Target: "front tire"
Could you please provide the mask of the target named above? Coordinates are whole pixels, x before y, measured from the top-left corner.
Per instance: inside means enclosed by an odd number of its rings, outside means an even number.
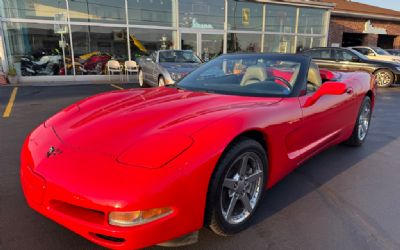
[[[364,142],[368,134],[372,113],[372,103],[370,97],[366,96],[363,101],[360,108],[355,127],[354,128],[351,137],[344,143],[351,146],[361,146]]]
[[[385,88],[390,87],[394,82],[394,77],[393,73],[389,70],[385,69],[381,69],[377,71],[374,74],[376,78],[378,87]]]
[[[207,204],[205,218],[205,224],[215,233],[222,236],[228,236],[245,230],[251,223],[254,214],[258,206],[265,187],[267,168],[267,157],[264,148],[256,141],[246,137],[242,137],[235,141],[222,156],[219,163],[216,168],[210,183],[207,199]]]

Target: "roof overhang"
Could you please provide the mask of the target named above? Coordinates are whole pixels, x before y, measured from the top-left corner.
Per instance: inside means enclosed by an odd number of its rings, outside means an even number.
[[[391,21],[400,22],[400,17],[389,16],[385,15],[373,14],[364,13],[360,13],[348,11],[337,10],[333,10],[331,13],[332,16],[334,16],[351,17],[367,19],[380,20]]]
[[[254,0],[252,1],[267,3],[271,3],[285,5],[292,5],[308,7],[321,8],[328,9],[332,9],[334,8],[336,4],[332,3],[323,2],[308,0]]]

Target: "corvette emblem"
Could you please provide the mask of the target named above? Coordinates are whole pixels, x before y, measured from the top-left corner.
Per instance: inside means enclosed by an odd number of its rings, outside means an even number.
[[[58,149],[53,146],[51,146],[48,151],[47,154],[47,158],[52,157],[50,156],[55,156],[56,154],[60,154],[62,151]]]

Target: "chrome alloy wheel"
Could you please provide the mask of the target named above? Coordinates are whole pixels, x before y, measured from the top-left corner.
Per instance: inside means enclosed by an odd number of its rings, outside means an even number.
[[[370,123],[371,113],[371,104],[370,102],[366,102],[363,107],[360,114],[359,118],[358,133],[358,138],[361,142],[362,141],[366,138],[368,131]]]
[[[391,84],[392,82],[392,77],[390,73],[386,71],[381,71],[376,74],[377,85],[381,87],[387,86]]]
[[[262,192],[263,176],[264,174],[262,162],[261,158],[254,152],[246,152],[236,159],[229,168],[222,184],[221,201],[221,209],[223,217],[228,224],[238,224],[246,220],[251,215],[257,204]]]

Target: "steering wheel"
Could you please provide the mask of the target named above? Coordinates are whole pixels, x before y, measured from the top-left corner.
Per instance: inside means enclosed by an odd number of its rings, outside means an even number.
[[[274,83],[281,85],[281,84],[275,82],[276,81],[274,80],[278,80],[282,82],[285,86],[286,87],[290,90],[292,90],[292,86],[290,82],[283,78],[278,76],[270,76],[266,79],[272,79],[274,82]]]

